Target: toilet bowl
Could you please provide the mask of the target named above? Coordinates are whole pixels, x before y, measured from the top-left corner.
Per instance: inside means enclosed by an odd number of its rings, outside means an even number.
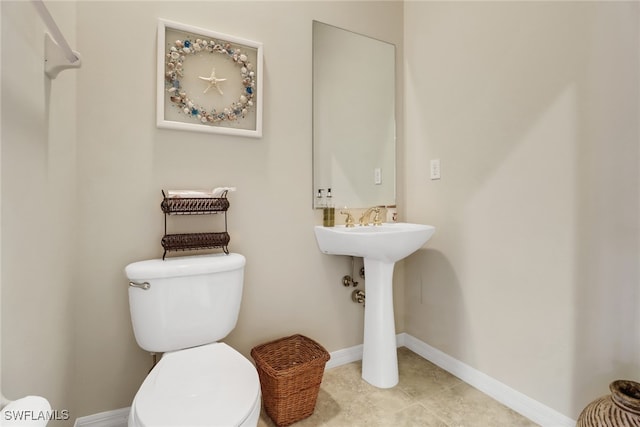
[[[258,376],[254,366],[238,352],[223,342],[207,345],[165,354],[144,381],[134,399],[129,417],[129,427],[175,426],[256,426],[259,417],[261,405],[261,396]]]
[[[259,377],[253,364],[240,353],[228,345],[218,341],[226,336],[236,325],[242,293],[245,258],[238,254],[217,254],[143,261],[127,265],[125,271],[130,281],[129,298],[133,330],[138,345],[147,351],[165,353],[140,386],[131,406],[128,422],[129,427],[190,426],[232,426],[253,427],[257,425],[261,407],[261,395]]]
[[[51,412],[51,407],[47,399],[39,396],[28,396],[14,401],[6,401],[3,397],[2,404],[4,405],[0,411],[0,425],[4,427],[42,427],[47,426]]]

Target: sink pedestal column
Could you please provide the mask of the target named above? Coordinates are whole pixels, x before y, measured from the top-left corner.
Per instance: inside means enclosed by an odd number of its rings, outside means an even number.
[[[362,370],[362,378],[372,385],[381,388],[390,388],[398,384],[398,372],[397,353],[393,304],[393,289],[392,284],[394,263],[364,258],[364,264],[366,275],[366,292]]]

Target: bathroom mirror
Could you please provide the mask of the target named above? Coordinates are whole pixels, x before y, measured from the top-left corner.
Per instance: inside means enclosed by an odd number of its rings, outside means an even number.
[[[336,207],[362,208],[377,205],[395,205],[395,174],[395,45],[317,21],[313,21],[313,193],[314,207],[318,207],[318,190],[322,189],[325,195],[329,187]]]

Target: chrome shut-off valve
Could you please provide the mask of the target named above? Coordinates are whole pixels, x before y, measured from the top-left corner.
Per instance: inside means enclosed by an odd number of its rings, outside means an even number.
[[[351,297],[353,302],[364,304],[365,302],[365,292],[362,290],[358,290],[358,289],[353,291]]]

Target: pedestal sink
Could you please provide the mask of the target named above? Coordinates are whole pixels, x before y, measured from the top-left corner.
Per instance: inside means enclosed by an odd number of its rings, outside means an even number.
[[[408,256],[423,246],[436,230],[433,226],[407,223],[386,223],[378,226],[357,226],[349,228],[344,226],[329,227],[315,226],[315,235],[320,250],[325,254],[363,257],[366,276],[366,293],[362,370],[362,379],[379,388],[389,388],[398,384],[398,372],[393,304],[392,279],[395,262]]]

